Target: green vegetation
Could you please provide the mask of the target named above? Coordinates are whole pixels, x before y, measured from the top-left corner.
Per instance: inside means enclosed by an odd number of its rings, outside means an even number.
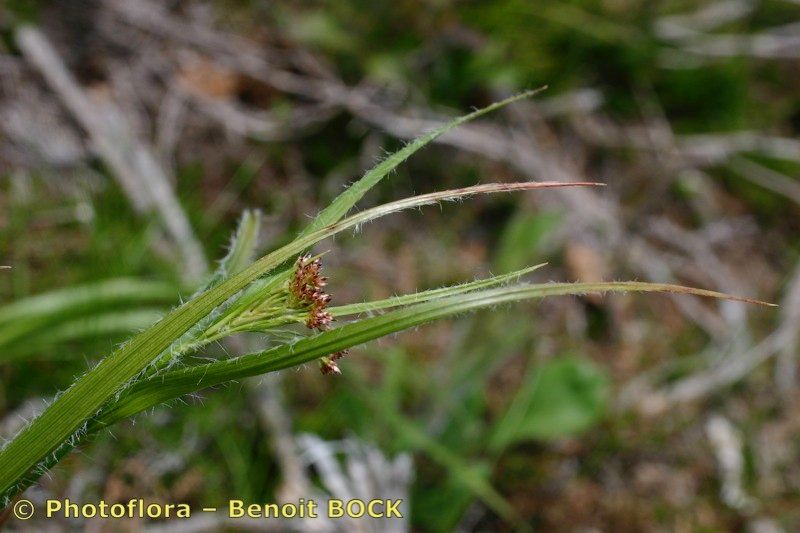
[[[800,523],[797,502],[796,358],[798,191],[800,111],[794,42],[800,6],[789,1],[582,0],[437,2],[298,2],[89,2],[76,9],[61,3],[13,0],[0,9],[0,214],[0,266],[0,337],[0,429],[7,444],[0,454],[0,487],[7,502],[32,484],[31,495],[164,499],[189,501],[195,509],[233,497],[260,502],[279,501],[296,488],[280,440],[312,435],[329,443],[346,470],[348,438],[372,446],[388,458],[413,458],[406,485],[410,527],[425,531],[493,530],[526,524],[544,530],[582,527],[606,530],[754,528],[764,520],[792,531]],[[165,174],[207,260],[224,256],[199,286],[187,271],[157,207],[140,208],[60,93],[19,43],[23,24],[37,24],[98,111],[113,103]],[[742,468],[737,487],[758,502],[751,508],[727,499],[729,479],[705,423],[719,414],[740,431]],[[679,294],[600,297],[599,293],[651,291],[754,295],[782,304],[776,312]],[[303,462],[303,479],[323,494],[333,493],[318,465]],[[320,258],[329,284],[309,293],[296,284],[298,273],[317,276]],[[286,427],[269,420],[265,405],[285,409]],[[533,182],[565,181],[552,189],[523,193]],[[480,110],[453,121],[459,111]]]
[[[411,144],[386,159],[338,197],[297,239],[249,264],[256,237],[257,216],[245,215],[227,256],[206,289],[116,350],[74,383],[0,451],[0,489],[6,504],[90,433],[159,404],[220,383],[295,366],[321,358],[324,373],[340,373],[333,357],[358,344],[438,319],[482,307],[542,296],[613,291],[667,291],[721,297],[719,293],[662,284],[630,283],[605,283],[522,285],[474,291],[480,286],[475,283],[447,290],[437,290],[408,297],[324,311],[327,304],[318,271],[319,262],[308,256],[301,257],[293,267],[279,272],[280,266],[321,240],[345,230],[401,210],[477,194],[587,184],[539,183],[485,185],[418,196],[369,209],[343,219],[344,215],[373,186],[416,150],[456,125],[520,98],[515,97],[457,120]],[[185,357],[226,336],[253,330],[277,339],[282,328],[293,323],[305,324],[311,329],[325,330],[331,317],[409,304],[407,308],[364,319],[301,340],[293,339],[265,351],[216,362],[174,369]],[[547,398],[565,397],[561,412],[551,413],[566,429],[555,426],[543,431],[529,424],[514,425],[522,436],[554,436],[590,425],[602,400],[593,382],[586,391],[587,368],[544,368]],[[59,307],[101,305],[109,292],[95,288],[94,293],[65,292],[22,303],[4,313],[12,319],[33,312],[43,320],[38,324],[25,321],[41,335],[46,335],[46,314],[57,314]],[[570,395],[570,380],[576,380],[579,393],[588,394],[588,413],[585,405],[568,405],[579,399]],[[495,442],[501,446],[518,437],[502,425]],[[485,280],[484,286],[501,284],[508,277]],[[494,505],[507,518],[514,516],[507,507]],[[515,405],[509,416],[519,416]],[[120,298],[124,291],[110,291]],[[545,417],[540,423],[552,425]],[[314,300],[306,304],[306,294]]]

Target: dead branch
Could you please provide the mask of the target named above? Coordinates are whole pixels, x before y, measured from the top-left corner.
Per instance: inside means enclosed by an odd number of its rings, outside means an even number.
[[[160,216],[183,260],[183,271],[190,280],[197,280],[207,271],[208,265],[201,247],[173,191],[169,180],[146,144],[133,135],[123,115],[111,101],[92,97],[78,85],[44,35],[36,27],[28,26],[19,29],[16,35],[17,43],[28,61],[37,68],[68,109],[89,135],[94,148],[111,170],[137,211],[145,213],[155,210]]]

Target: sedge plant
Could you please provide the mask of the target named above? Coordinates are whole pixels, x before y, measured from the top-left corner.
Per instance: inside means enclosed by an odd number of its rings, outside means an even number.
[[[328,292],[320,256],[310,251],[320,241],[392,213],[476,195],[561,187],[600,186],[596,183],[531,182],[486,184],[410,197],[347,215],[365,194],[416,151],[458,125],[538,92],[530,90],[459,118],[416,139],[379,163],[344,191],[291,242],[253,261],[259,219],[257,211],[244,213],[227,254],[206,285],[186,301],[113,351],[52,400],[49,406],[0,449],[0,500],[4,507],[89,436],[127,418],[164,403],[219,384],[318,361],[322,373],[339,374],[342,356],[352,347],[429,322],[495,305],[550,296],[611,292],[669,292],[761,303],[712,291],[674,285],[631,282],[529,284],[518,280],[541,265],[462,284],[374,301],[334,306]],[[266,336],[268,347],[255,353],[209,359],[205,352],[210,345],[234,334],[256,332]],[[6,320],[13,319],[13,306]]]

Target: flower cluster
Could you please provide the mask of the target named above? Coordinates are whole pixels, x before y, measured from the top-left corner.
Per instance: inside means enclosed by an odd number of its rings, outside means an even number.
[[[289,290],[292,296],[300,306],[308,309],[308,317],[305,324],[309,329],[326,330],[334,318],[326,309],[331,300],[331,296],[323,291],[327,283],[327,278],[321,275],[321,262],[319,258],[314,259],[309,255],[303,255],[298,258],[293,276],[289,283]],[[320,359],[320,370],[324,375],[333,374],[342,374],[336,362],[348,353],[346,349]]]
[[[318,258],[312,259],[310,255],[303,255],[298,258],[293,278],[290,282],[289,288],[292,295],[303,307],[307,307],[309,311],[306,326],[310,329],[325,330],[334,319],[326,309],[331,300],[331,296],[323,291],[327,283],[327,278],[321,275],[321,262]]]
[[[349,353],[348,349],[333,353],[329,356],[321,358],[320,363],[320,370],[323,375],[334,374],[341,374],[341,371],[337,365],[336,361]]]

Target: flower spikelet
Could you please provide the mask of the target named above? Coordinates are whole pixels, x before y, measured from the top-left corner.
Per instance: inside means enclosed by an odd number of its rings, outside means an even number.
[[[326,357],[321,358],[320,363],[320,370],[323,375],[336,374],[338,375],[342,373],[336,362],[341,358],[348,354],[350,352],[347,350],[343,350],[332,354]]]
[[[312,259],[310,255],[303,255],[298,258],[294,274],[289,286],[291,294],[300,304],[308,308],[308,318],[305,325],[311,329],[325,330],[333,320],[332,316],[326,309],[331,300],[331,296],[322,290],[327,284],[327,278],[321,275],[321,262],[319,258]]]

